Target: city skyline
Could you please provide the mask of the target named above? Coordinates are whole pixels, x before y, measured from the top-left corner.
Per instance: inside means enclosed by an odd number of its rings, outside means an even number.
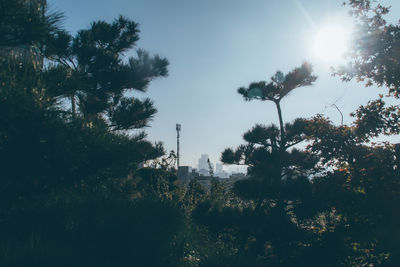
[[[210,160],[210,162],[215,174],[222,172],[220,171],[224,171],[230,174],[235,173],[246,173],[247,171],[247,166],[235,165],[229,165],[221,163],[220,161],[214,162]],[[203,153],[198,160],[197,169],[196,167],[194,168],[198,170],[196,171],[204,170],[208,171],[209,167],[208,166],[207,160],[209,159],[209,155],[204,153]],[[193,168],[194,167],[190,165],[186,165],[188,166]],[[209,175],[207,171],[207,174],[203,174],[205,175]]]

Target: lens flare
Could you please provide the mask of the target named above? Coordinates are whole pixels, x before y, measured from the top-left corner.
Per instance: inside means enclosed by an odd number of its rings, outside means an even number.
[[[317,33],[315,37],[313,50],[316,57],[321,60],[328,62],[338,62],[343,60],[346,52],[348,51],[351,34],[351,28],[342,27],[338,26],[323,26]]]

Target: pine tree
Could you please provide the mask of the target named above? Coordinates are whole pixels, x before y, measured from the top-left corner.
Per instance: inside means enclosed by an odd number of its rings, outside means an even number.
[[[282,266],[289,266],[298,260],[307,242],[305,231],[300,225],[301,220],[312,215],[311,209],[307,209],[310,203],[311,189],[309,178],[317,161],[311,154],[293,147],[306,139],[305,135],[307,123],[304,119],[297,119],[292,123],[284,124],[281,108],[281,100],[293,90],[300,87],[312,85],[316,78],[312,73],[312,68],[307,62],[301,66],[286,74],[279,71],[272,77],[270,82],[263,81],[250,84],[248,88],[242,87],[237,90],[246,100],[272,101],[276,107],[279,120],[279,126],[272,125],[266,126],[259,124],[254,127],[243,135],[246,144],[239,146],[236,150],[226,149],[222,154],[221,161],[228,164],[242,164],[247,165],[249,178],[236,182],[233,189],[236,194],[245,202],[244,207],[230,208],[216,208],[209,207],[205,209],[201,205],[195,213],[200,222],[207,225],[214,231],[221,231],[221,235],[227,228],[235,232],[236,244],[240,253],[235,253],[237,267],[245,263],[254,266],[263,266],[267,264]],[[205,219],[200,218],[201,209],[204,213]],[[220,224],[221,220],[227,223],[223,226]],[[230,218],[229,222],[222,218]]]
[[[41,33],[42,24],[24,24],[33,18],[23,4],[36,1],[1,1],[16,8],[7,10],[0,7],[0,12],[14,12],[0,17],[1,29],[6,38],[1,40],[1,44],[16,49],[27,47],[37,47],[36,53],[44,60],[44,64],[35,65],[31,58],[22,57],[17,53],[12,58],[6,53],[0,54],[0,234],[0,266],[13,266],[178,266],[182,256],[182,244],[174,238],[181,232],[183,219],[181,210],[170,202],[169,191],[176,177],[170,173],[137,171],[139,163],[163,155],[163,145],[150,143],[143,132],[129,132],[145,128],[156,111],[150,99],[141,100],[127,94],[133,90],[145,91],[153,79],[167,75],[167,60],[157,56],[152,57],[143,50],[137,50],[137,56],[125,60],[124,54],[133,47],[138,39],[138,25],[131,20],[121,17],[111,23],[101,21],[93,23],[90,29],[81,31],[73,38],[59,27]],[[31,37],[28,26],[37,27],[40,35]],[[50,18],[41,13],[40,19],[47,23]],[[139,184],[141,188],[136,187],[141,178],[149,180]],[[138,197],[142,190],[147,194]]]
[[[145,127],[156,112],[153,102],[148,98],[141,100],[133,96],[130,92],[135,91],[145,92],[150,82],[156,78],[166,76],[168,61],[158,56],[151,57],[145,50],[136,49],[136,57],[124,58],[125,53],[135,47],[139,37],[138,24],[121,16],[111,24],[103,21],[93,22],[89,29],[79,31],[74,38],[64,31],[58,32],[52,45],[50,45],[46,52],[48,56],[55,64],[48,69],[46,75],[48,85],[52,90],[53,95],[61,100],[69,98],[71,106],[71,112],[73,116],[81,116],[92,121],[100,120],[113,130],[120,130],[139,129]]]

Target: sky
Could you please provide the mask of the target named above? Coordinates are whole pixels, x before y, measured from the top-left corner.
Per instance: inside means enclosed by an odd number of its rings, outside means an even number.
[[[149,97],[153,99],[158,112],[147,131],[149,140],[163,142],[166,151],[176,150],[176,123],[180,123],[182,127],[180,143],[181,164],[196,167],[201,154],[208,154],[212,163],[218,162],[222,151],[229,146],[233,148],[243,143],[242,134],[258,123],[265,124],[278,123],[278,117],[273,103],[253,101],[245,102],[236,89],[256,81],[267,80],[279,69],[285,73],[307,61],[311,62],[318,79],[312,87],[298,88],[282,101],[282,110],[284,121],[289,122],[298,117],[308,118],[318,114],[325,114],[336,124],[340,124],[340,114],[331,104],[336,104],[344,115],[344,123],[351,123],[352,119],[349,114],[362,104],[366,104],[369,100],[377,98],[378,93],[386,93],[385,88],[367,87],[355,82],[342,83],[338,77],[332,77],[329,68],[334,62],[325,61],[315,56],[314,41],[319,30],[326,25],[339,25],[346,28],[350,27],[347,11],[340,0],[160,0],[48,0],[51,9],[63,11],[65,15],[64,27],[73,35],[77,30],[89,28],[91,21],[102,20],[111,22],[121,14],[140,24],[140,39],[137,44],[137,48],[142,48],[153,54],[157,54],[168,59],[170,63],[168,77],[155,80],[150,85],[146,93],[134,93],[139,98]],[[391,6],[389,21],[400,18],[400,1],[387,1],[380,1],[383,5]]]

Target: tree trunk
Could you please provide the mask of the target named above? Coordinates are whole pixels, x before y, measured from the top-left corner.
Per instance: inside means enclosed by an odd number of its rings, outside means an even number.
[[[276,105],[278,113],[279,118],[280,130],[280,136],[281,134],[280,141],[280,151],[285,150],[285,146],[286,142],[285,139],[285,135],[283,121],[281,109],[280,105],[280,101],[278,100],[273,102],[276,104]]]
[[[75,96],[73,95],[70,96],[71,102],[72,114],[75,119],[76,113],[76,105]]]

